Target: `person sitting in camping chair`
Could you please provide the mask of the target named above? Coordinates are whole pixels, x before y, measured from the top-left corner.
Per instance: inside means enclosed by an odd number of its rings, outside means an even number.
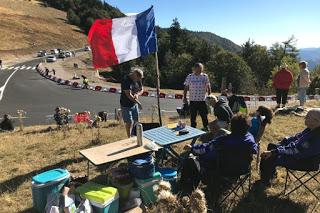
[[[11,120],[9,115],[5,114],[3,117],[3,119],[1,123],[0,124],[0,132],[11,131],[13,131],[14,130],[14,126],[12,122],[12,120]]]
[[[225,127],[224,122],[222,122],[218,120],[211,121],[208,125],[209,132],[203,135],[199,138],[199,141],[204,142],[202,143],[210,142],[210,141],[222,136],[225,136],[231,133],[229,130],[223,128]]]
[[[217,167],[218,163],[216,162],[222,157],[219,155],[227,155],[228,150],[245,150],[240,147],[245,147],[248,153],[242,153],[240,154],[251,156],[257,153],[257,146],[251,133],[248,132],[249,127],[250,127],[247,115],[240,114],[233,117],[231,121],[231,134],[229,135],[219,137],[207,143],[198,144],[191,146],[189,145],[185,146],[185,150],[190,152],[194,155],[189,158],[185,160],[182,170],[181,180],[181,184],[186,187],[192,189],[197,187],[200,181],[205,179],[202,177],[205,177],[212,172],[218,169]],[[235,159],[228,158],[229,163],[235,163],[237,166],[237,168],[231,168],[235,171],[227,171],[224,173],[237,173],[240,175],[243,171],[247,171],[249,166],[247,162],[242,162],[242,159],[234,158]],[[223,150],[223,152],[219,151]]]
[[[276,167],[279,166],[294,170],[310,171],[314,171],[319,169],[319,164],[320,162],[318,158],[320,154],[320,108],[316,108],[309,111],[305,119],[305,124],[307,128],[302,131],[294,136],[285,138],[278,144],[272,144],[272,143],[268,145],[268,150],[262,153],[261,156],[260,170],[261,172],[261,180],[264,185],[269,186],[271,182],[271,179],[275,176],[276,172]]]

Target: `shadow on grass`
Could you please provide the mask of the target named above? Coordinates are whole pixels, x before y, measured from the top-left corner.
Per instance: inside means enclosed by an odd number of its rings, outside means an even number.
[[[67,168],[65,167],[75,162],[79,163],[85,160],[83,157],[75,159],[70,159],[64,160],[55,164],[44,167],[38,170],[35,170],[26,174],[16,176],[8,180],[4,181],[0,183],[1,188],[0,189],[0,193],[13,192],[15,192],[19,187],[22,184],[26,181],[29,181],[31,185],[31,178],[37,174],[53,169],[58,168]]]
[[[24,133],[24,135],[27,135],[40,134],[53,132],[57,132],[60,131],[56,128],[52,128],[50,125],[49,127],[44,129],[31,131],[29,132]]]
[[[21,213],[35,213],[36,211],[31,208],[27,208],[29,209],[26,209],[20,212]]]
[[[83,33],[81,34],[85,33],[83,30],[79,29],[72,29],[73,31],[79,33]]]
[[[256,212],[263,213],[274,213],[283,212],[298,213],[302,213],[307,212],[308,206],[291,200],[287,198],[276,196],[268,196],[265,191],[265,190],[258,181],[253,184],[252,189],[246,196],[241,199],[238,203],[230,212],[235,213],[252,213]]]

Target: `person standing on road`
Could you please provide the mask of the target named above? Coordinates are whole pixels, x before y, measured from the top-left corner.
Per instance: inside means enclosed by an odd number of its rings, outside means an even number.
[[[143,77],[143,73],[142,69],[134,68],[129,74],[125,76],[121,84],[121,92],[120,101],[121,109],[123,120],[125,124],[127,135],[129,137],[131,136],[131,132],[134,124],[139,121],[139,112],[142,108],[142,106],[139,100],[138,99],[141,94],[142,94],[143,90],[142,81]]]
[[[273,80],[273,86],[276,90],[277,108],[280,108],[280,104],[282,104],[283,109],[287,103],[288,91],[289,93],[290,86],[293,80],[293,76],[290,70],[288,69],[286,64],[282,65],[281,64],[280,70],[274,75]]]
[[[297,81],[298,85],[298,98],[300,102],[300,106],[303,107],[306,101],[306,96],[307,90],[311,82],[310,77],[310,73],[307,67],[308,63],[306,61],[302,61],[299,63],[300,71]]]
[[[196,63],[193,68],[193,73],[189,74],[186,79],[184,83],[185,86],[184,91],[184,95],[183,102],[187,104],[187,93],[189,90],[190,112],[191,126],[195,128],[197,127],[196,118],[198,113],[200,114],[202,121],[204,130],[207,130],[208,123],[208,119],[207,117],[208,111],[207,106],[205,100],[207,95],[210,95],[211,91],[210,82],[208,76],[203,72],[204,68],[203,64],[199,63]]]

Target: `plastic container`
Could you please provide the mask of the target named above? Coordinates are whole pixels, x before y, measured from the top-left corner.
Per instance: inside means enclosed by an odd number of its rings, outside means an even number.
[[[91,182],[89,182],[77,188],[76,191],[89,200],[93,208],[94,212],[99,213],[118,213],[119,209],[119,197],[118,190],[115,188],[102,185]]]
[[[160,172],[163,179],[165,181],[169,182],[171,185],[172,192],[176,192],[177,178],[177,171],[175,169],[169,168],[159,168],[158,171]]]
[[[157,184],[161,181],[161,173],[159,172],[155,172],[157,173],[154,173],[153,177],[148,179],[135,179],[135,182],[140,190],[140,194],[143,202],[145,205],[149,205],[155,203],[157,198],[156,197],[153,190],[153,186]]]
[[[149,161],[141,159],[138,159],[134,161],[129,163],[129,171],[132,175],[134,178],[141,179],[145,179],[152,178],[154,175],[155,171],[155,167],[153,159],[152,159]]]
[[[44,212],[47,201],[47,197],[51,194],[54,193],[58,193],[69,180],[70,175],[68,171],[64,169],[53,169],[37,175],[32,178],[32,191],[33,207],[35,211],[40,212]]]

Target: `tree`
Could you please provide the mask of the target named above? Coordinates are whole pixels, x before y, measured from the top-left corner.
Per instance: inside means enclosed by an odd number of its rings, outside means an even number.
[[[280,66],[281,64],[282,59],[286,56],[290,57],[297,60],[298,51],[296,47],[296,40],[293,35],[289,39],[281,43],[277,43],[273,44],[271,48],[270,47],[270,52],[273,63],[273,66]]]
[[[187,37],[186,33],[182,30],[179,22],[177,18],[176,18],[174,19],[173,20],[173,24],[172,22],[170,29],[169,27],[168,33],[170,37],[170,50],[176,55],[181,52],[183,52],[185,46],[184,45],[184,41],[188,40],[185,38]]]
[[[253,72],[254,76],[256,76],[257,82],[257,87],[260,89],[266,87],[267,83],[270,78],[272,72],[273,66],[270,56],[266,47],[255,44],[255,42],[249,39],[247,42],[242,45],[241,55],[250,67]]]
[[[316,92],[316,88],[320,88],[320,76],[316,76],[312,81],[308,89],[308,94],[315,94]]]
[[[216,80],[217,85],[213,85],[214,88],[220,88],[221,83],[223,78],[225,78],[227,83],[232,83],[233,87],[240,93],[254,94],[255,90],[255,86],[256,82],[250,67],[246,63],[241,57],[237,55],[230,52],[225,51],[221,51],[211,58],[211,59],[206,65],[208,73],[214,73]]]
[[[78,27],[80,23],[80,19],[72,9],[69,9],[67,13],[67,18],[70,24],[77,25]]]

